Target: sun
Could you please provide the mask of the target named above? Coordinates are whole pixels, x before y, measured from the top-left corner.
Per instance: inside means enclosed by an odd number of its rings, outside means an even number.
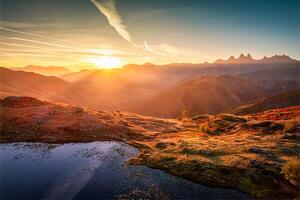
[[[121,59],[115,57],[109,56],[100,56],[102,57],[97,57],[91,58],[88,60],[89,62],[94,64],[95,65],[99,68],[109,69],[114,68],[118,68],[122,67],[122,63]]]

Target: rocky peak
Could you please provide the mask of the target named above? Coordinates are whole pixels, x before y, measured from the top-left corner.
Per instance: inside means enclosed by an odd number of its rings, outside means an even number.
[[[247,56],[247,58],[252,60],[253,59],[250,53],[248,53]]]
[[[245,59],[247,57],[242,53],[239,57],[238,59]]]
[[[219,59],[214,63],[225,64],[243,64],[262,63],[291,63],[300,62],[298,61],[293,59],[286,55],[276,55],[269,57],[264,56],[262,59],[258,60],[253,59],[253,58],[249,52],[246,56],[245,56],[242,52],[238,58],[233,57],[235,56],[230,56],[229,59],[225,60]]]

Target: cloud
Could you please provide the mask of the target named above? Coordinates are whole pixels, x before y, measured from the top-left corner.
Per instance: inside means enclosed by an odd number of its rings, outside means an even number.
[[[127,41],[133,44],[135,44],[132,39],[128,31],[127,32],[127,28],[123,23],[121,16],[119,15],[115,5],[115,1],[113,0],[104,0],[100,1],[92,0],[91,1],[98,9],[107,19],[110,25],[116,30],[119,35]]]
[[[148,42],[144,42],[144,46],[136,44],[131,37],[129,32],[128,32],[127,28],[123,23],[122,17],[119,14],[116,8],[114,0],[104,0],[100,1],[94,0],[90,0],[107,19],[110,25],[116,30],[119,35],[134,46],[140,48],[144,49],[157,55],[163,56],[167,56],[166,55],[162,53],[152,49],[147,43]]]
[[[28,42],[33,43],[47,45],[52,46],[65,48],[72,49],[79,49],[77,50],[81,49],[76,47],[64,45],[55,43],[43,42],[41,41],[28,39],[16,37],[11,37],[13,38],[9,38],[15,40]]]
[[[8,28],[0,27],[0,30],[2,30],[15,33],[21,34],[29,36],[38,37],[44,39],[54,40],[57,41],[61,42],[65,42],[66,41],[54,38],[41,35],[37,34],[30,33],[16,30]]]
[[[39,47],[28,45],[20,44],[12,43],[0,42],[0,45],[13,46],[20,47],[35,48],[41,48]]]
[[[151,48],[150,47],[147,43],[148,42],[144,42],[145,49],[155,54],[162,56],[166,56],[166,55],[160,52],[156,51]]]
[[[180,52],[178,49],[171,45],[164,43],[162,44],[160,44],[160,46],[161,50],[169,54],[174,55],[178,55]]]

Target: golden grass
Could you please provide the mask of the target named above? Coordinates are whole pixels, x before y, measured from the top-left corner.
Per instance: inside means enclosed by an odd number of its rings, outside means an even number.
[[[290,181],[293,185],[300,186],[300,160],[296,158],[293,159],[289,161],[283,166],[282,171],[282,172],[286,178],[286,179]]]
[[[294,130],[297,124],[296,120],[294,119],[290,119],[292,120],[286,120],[284,123],[284,128],[283,132],[286,133],[292,133]]]

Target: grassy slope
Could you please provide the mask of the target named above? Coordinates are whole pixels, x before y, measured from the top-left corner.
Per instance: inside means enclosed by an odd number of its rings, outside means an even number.
[[[294,90],[281,93],[277,95],[265,98],[258,101],[252,104],[241,106],[231,111],[231,113],[239,115],[243,115],[248,114],[260,112],[271,109],[288,107],[289,106],[299,106],[300,104],[300,88]]]

